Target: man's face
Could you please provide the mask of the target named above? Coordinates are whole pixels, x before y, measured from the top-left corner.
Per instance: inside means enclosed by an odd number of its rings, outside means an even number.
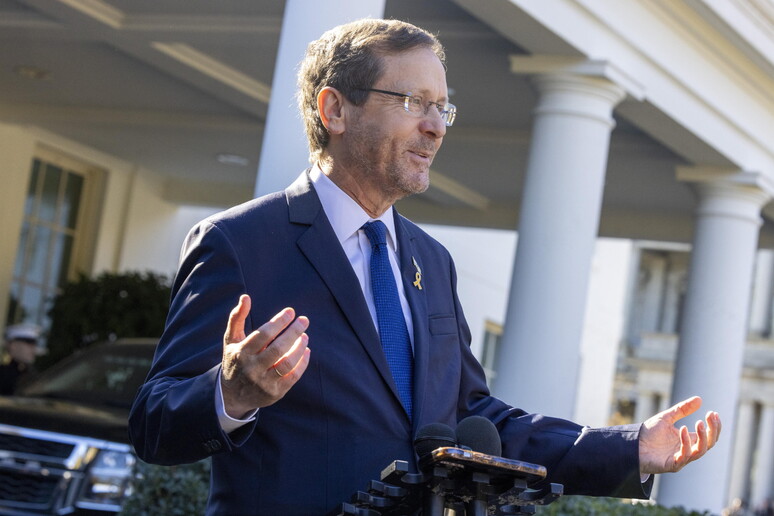
[[[354,116],[349,120],[343,137],[347,163],[371,189],[380,193],[391,203],[408,195],[425,191],[429,185],[429,168],[446,132],[446,125],[435,108],[431,108],[426,116],[418,116],[405,112],[403,98],[371,91],[365,104],[354,110]],[[430,49],[416,49],[405,53],[383,57],[384,73],[372,88],[422,97],[424,105],[431,101],[443,105],[448,101],[448,95],[444,68],[437,56]]]
[[[25,340],[13,340],[9,342],[7,347],[9,355],[17,362],[22,364],[31,365],[35,360],[37,350],[36,343]]]

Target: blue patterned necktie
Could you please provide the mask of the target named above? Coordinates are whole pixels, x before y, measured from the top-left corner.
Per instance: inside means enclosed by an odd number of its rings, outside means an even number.
[[[413,404],[412,400],[413,384],[413,355],[408,332],[399,297],[396,283],[389,260],[386,242],[386,226],[379,220],[364,224],[363,229],[372,246],[372,253],[370,263],[371,283],[378,324],[381,343],[403,405],[410,419],[412,418]]]

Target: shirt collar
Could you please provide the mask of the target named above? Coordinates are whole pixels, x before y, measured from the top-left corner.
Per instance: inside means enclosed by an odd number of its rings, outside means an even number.
[[[379,218],[373,219],[348,195],[323,173],[316,163],[311,170],[309,176],[322,205],[324,211],[340,243],[350,238],[367,222],[373,220],[381,220],[387,228],[387,243],[397,253],[397,243],[393,210],[392,205]]]

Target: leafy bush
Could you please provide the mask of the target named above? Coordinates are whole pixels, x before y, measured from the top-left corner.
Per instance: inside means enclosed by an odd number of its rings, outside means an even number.
[[[51,318],[51,327],[47,337],[48,353],[36,360],[36,367],[44,369],[77,351],[98,341],[132,337],[158,337],[162,334],[169,305],[170,291],[169,283],[166,277],[152,273],[127,272],[122,274],[104,273],[92,279],[82,275],[75,281],[67,283],[60,294],[56,296],[49,314]]]
[[[133,485],[133,492],[124,503],[120,514],[128,516],[191,516],[204,514],[208,495],[209,481],[210,461],[206,460],[191,464],[175,466],[161,466],[149,464],[138,460],[135,466]]]
[[[579,496],[563,496],[553,503],[543,507],[538,507],[536,514],[542,516],[595,516],[602,515],[625,516],[709,516],[706,512],[689,511],[683,508],[669,508],[656,505],[641,503],[634,503],[614,498],[603,498]]]

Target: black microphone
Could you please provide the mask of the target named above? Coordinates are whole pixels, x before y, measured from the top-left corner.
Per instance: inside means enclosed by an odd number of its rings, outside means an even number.
[[[494,424],[489,420],[481,416],[469,416],[461,421],[458,425],[456,431],[456,439],[460,446],[465,446],[474,451],[494,456],[500,456],[502,453],[502,446],[499,434]]]
[[[433,452],[438,449],[453,447],[457,446],[455,431],[450,427],[441,423],[431,423],[419,429],[413,443],[415,451],[420,460],[420,465],[431,458]],[[428,516],[442,516],[444,512],[445,502],[445,494],[434,489],[429,484],[425,486],[422,498],[422,509],[421,513]],[[430,480],[433,485],[436,485],[436,481]]]
[[[417,455],[420,459],[428,455],[438,448],[445,447],[453,447],[457,445],[457,441],[455,431],[450,427],[441,423],[433,423],[420,428],[414,440],[414,448]]]

